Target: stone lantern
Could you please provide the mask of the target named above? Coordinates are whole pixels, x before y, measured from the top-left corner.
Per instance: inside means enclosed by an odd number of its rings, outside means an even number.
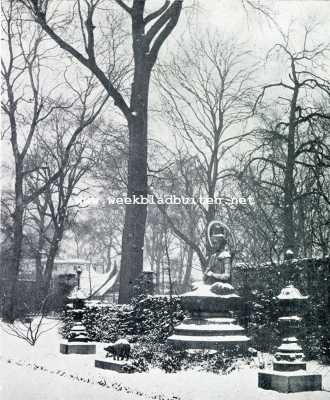
[[[83,292],[80,287],[80,279],[82,271],[78,266],[76,271],[77,275],[77,286],[67,298],[69,302],[67,305],[67,308],[71,314],[73,319],[73,325],[69,333],[69,339],[60,344],[60,352],[63,354],[96,354],[96,347],[95,343],[91,343],[89,339],[88,334],[85,327],[81,321],[83,316],[85,305],[87,298]]]
[[[277,297],[279,304],[281,315],[278,320],[282,338],[281,345],[278,347],[274,356],[272,371],[260,371],[258,375],[258,387],[265,389],[269,389],[284,393],[321,390],[322,388],[322,379],[321,375],[315,374],[310,374],[306,372],[306,365],[302,348],[299,344],[297,337],[301,329],[302,315],[303,307],[308,297],[301,294],[299,290],[292,285],[288,285],[283,289]]]

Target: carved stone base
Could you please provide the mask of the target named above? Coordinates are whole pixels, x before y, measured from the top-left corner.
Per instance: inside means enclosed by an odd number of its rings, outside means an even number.
[[[96,359],[95,362],[95,367],[108,370],[112,370],[121,373],[127,373],[127,370],[124,368],[130,366],[130,362],[129,361],[121,360],[115,360],[107,358],[103,359]],[[130,373],[133,371],[129,371]]]
[[[235,318],[226,317],[190,318],[186,318],[182,323],[175,327],[174,332],[166,341],[178,350],[191,349],[208,349],[221,350],[225,347],[230,347],[239,346],[242,352],[246,351],[246,346],[250,339],[245,334],[244,328],[236,324]]]
[[[264,389],[268,390],[272,390],[283,393],[289,393],[309,391],[318,391],[322,390],[322,376],[318,374],[308,373],[304,371],[288,372],[284,372],[268,370],[258,372],[258,387]]]
[[[189,312],[190,317],[184,319],[181,324],[175,326],[173,334],[166,341],[178,350],[191,349],[211,349],[220,351],[226,348],[238,347],[243,354],[247,350],[247,344],[250,339],[246,336],[244,328],[238,325],[232,315],[234,311],[239,309],[241,302],[240,297],[234,293],[231,285],[218,282],[211,286],[206,284],[199,284],[194,291],[183,294],[181,297],[182,304],[184,309]],[[219,291],[229,292],[229,294],[217,294],[211,291],[213,286]]]
[[[285,371],[289,372],[301,370],[306,370],[306,363],[302,361],[289,362],[281,361],[278,362],[274,361],[273,363],[273,367],[274,371],[280,371],[285,372]]]
[[[65,342],[60,344],[60,353],[65,354],[87,354],[85,355],[92,354],[96,354],[96,345],[92,343],[88,342]]]

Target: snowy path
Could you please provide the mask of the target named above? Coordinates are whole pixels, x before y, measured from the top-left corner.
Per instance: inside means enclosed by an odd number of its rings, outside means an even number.
[[[175,395],[182,400],[287,400],[328,400],[330,396],[330,368],[320,366],[315,363],[309,363],[309,371],[318,370],[323,376],[323,386],[326,391],[318,392],[290,394],[290,395],[258,389],[257,384],[257,369],[246,366],[226,376],[221,376],[211,373],[195,371],[182,371],[175,374],[167,374],[162,371],[155,369],[147,373],[124,374],[96,369],[94,365],[95,355],[63,355],[59,353],[60,338],[55,328],[40,338],[35,347],[31,347],[25,342],[7,334],[1,332],[0,384],[3,388],[0,396],[2,400],[87,400],[92,399],[123,400],[152,399],[155,395],[160,394],[169,398]],[[98,380],[106,383],[110,387],[104,388],[97,384]],[[102,344],[97,344],[99,355],[103,355]],[[76,377],[84,379],[94,383],[77,382]],[[47,369],[43,371],[32,366],[36,365]],[[21,359],[22,366],[14,364]],[[7,359],[14,360],[9,365]],[[54,324],[54,321],[48,322]]]
[[[60,376],[33,370],[29,368],[21,367],[11,364],[6,364],[4,369],[1,362],[1,383],[0,398],[3,400],[84,400],[141,400],[141,396],[136,396],[132,394],[121,393],[117,391],[81,382],[75,382]]]

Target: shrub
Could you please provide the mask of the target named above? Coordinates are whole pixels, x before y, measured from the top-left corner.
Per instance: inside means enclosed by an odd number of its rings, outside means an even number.
[[[286,285],[293,284],[304,294],[309,296],[303,315],[305,327],[301,330],[299,338],[307,359],[316,359],[330,362],[330,350],[329,345],[330,339],[329,298],[328,294],[330,290],[330,257],[321,259],[305,259],[288,261],[281,264],[267,264],[248,267],[242,264],[235,267],[233,271],[233,284],[244,299],[244,307],[241,312],[241,320],[253,342],[254,346],[262,351],[273,352],[280,341],[280,335],[278,330],[277,319],[280,315],[277,300],[275,298]]]

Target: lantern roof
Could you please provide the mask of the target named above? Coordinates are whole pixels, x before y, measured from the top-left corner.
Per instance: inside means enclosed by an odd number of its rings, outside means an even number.
[[[296,289],[293,285],[289,285],[287,286],[281,290],[280,294],[277,297],[277,299],[282,300],[304,300],[308,298],[308,296],[303,296],[297,288]]]

